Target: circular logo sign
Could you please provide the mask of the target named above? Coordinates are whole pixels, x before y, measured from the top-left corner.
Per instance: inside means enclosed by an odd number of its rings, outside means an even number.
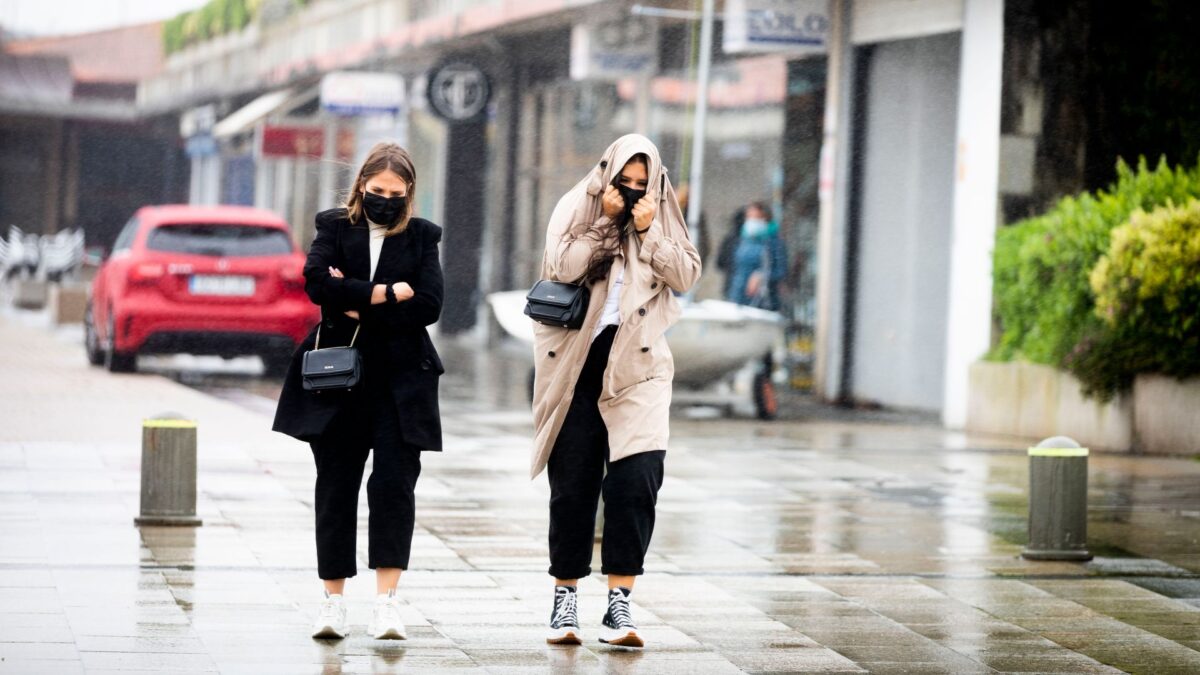
[[[490,89],[486,75],[482,70],[470,63],[456,61],[443,64],[435,68],[428,77],[427,94],[431,108],[440,116],[450,121],[468,121],[481,114],[489,101]]]

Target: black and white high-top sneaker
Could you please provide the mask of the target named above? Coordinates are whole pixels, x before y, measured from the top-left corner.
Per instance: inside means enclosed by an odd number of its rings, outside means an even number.
[[[633,647],[643,647],[644,643],[638,632],[631,615],[629,601],[631,590],[624,587],[610,589],[608,596],[608,609],[603,619],[601,633],[600,642],[618,646]]]
[[[547,636],[547,644],[568,644],[577,645],[581,644],[577,607],[577,588],[570,586],[555,586],[554,604]]]

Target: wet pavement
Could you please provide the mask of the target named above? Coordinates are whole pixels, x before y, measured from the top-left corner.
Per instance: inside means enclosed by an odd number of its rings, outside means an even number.
[[[251,365],[234,363],[216,376],[179,375],[169,363],[147,363],[169,375],[112,375],[87,366],[75,331],[50,329],[35,315],[0,313],[0,369],[7,383],[0,396],[0,673],[147,672],[297,673],[486,672],[738,673],[743,672],[899,673],[1200,673],[1200,461],[1093,455],[1089,498],[1091,563],[1031,562],[1018,557],[1025,538],[1027,462],[1019,439],[973,437],[898,418],[885,423],[818,411],[799,421],[767,423],[678,411],[647,574],[637,584],[633,610],[649,646],[639,652],[596,643],[605,587],[599,576],[581,582],[582,647],[547,647],[541,640],[551,601],[545,544],[547,482],[526,479],[531,417],[524,405],[525,367],[518,358],[447,344],[443,403],[446,453],[424,455],[412,568],[400,583],[409,641],[373,641],[364,636],[374,586],[365,564],[365,496],[361,506],[360,575],[347,584],[352,637],[333,645],[309,639],[307,630],[320,598],[312,536],[312,462],[307,446],[268,431],[277,382],[258,380]],[[141,420],[170,409],[199,423],[199,528],[133,527],[138,508]]]

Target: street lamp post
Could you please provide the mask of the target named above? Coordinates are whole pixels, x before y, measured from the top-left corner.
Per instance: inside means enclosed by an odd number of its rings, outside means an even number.
[[[705,151],[705,133],[708,103],[708,89],[710,76],[714,14],[714,0],[703,0],[701,23],[700,48],[696,96],[696,107],[692,139],[693,152],[690,170],[687,221],[693,240],[698,241],[700,236],[700,218],[703,190],[703,175]]]

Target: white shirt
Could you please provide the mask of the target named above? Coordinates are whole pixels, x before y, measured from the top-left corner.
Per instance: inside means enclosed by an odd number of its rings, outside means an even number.
[[[384,226],[378,225],[368,220],[370,237],[369,241],[370,261],[370,280],[373,280],[380,256],[384,239],[388,228]]]
[[[623,285],[623,278],[624,268],[623,264],[618,266],[615,259],[613,267],[615,276],[607,296],[601,318],[592,337],[593,341],[607,326],[616,326],[620,324],[620,315],[619,308],[620,296]]]

